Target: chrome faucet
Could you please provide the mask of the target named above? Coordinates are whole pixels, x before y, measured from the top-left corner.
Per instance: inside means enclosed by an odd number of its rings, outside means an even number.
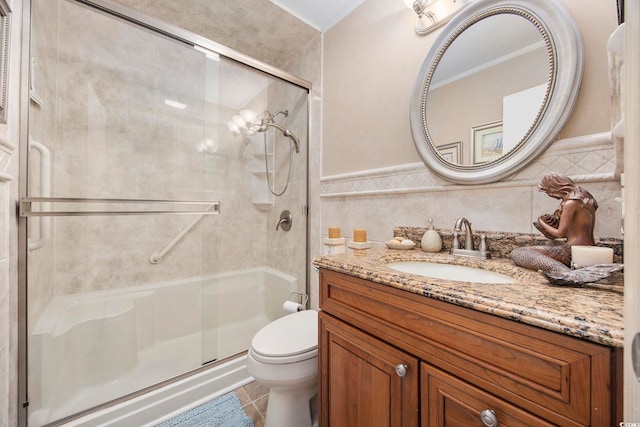
[[[453,255],[462,256],[485,259],[490,258],[490,253],[488,250],[486,242],[486,237],[484,234],[480,236],[481,240],[478,250],[474,250],[473,236],[471,224],[466,218],[461,217],[456,220],[454,227],[453,239],[451,253]],[[465,228],[465,249],[460,249],[460,244],[458,238],[462,230],[463,224]]]
[[[473,250],[473,238],[472,233],[471,224],[465,217],[460,217],[456,222],[454,228],[454,237],[459,234],[462,230],[462,226],[464,225],[466,230],[465,241],[465,250]],[[459,249],[459,242],[455,248],[455,249]]]

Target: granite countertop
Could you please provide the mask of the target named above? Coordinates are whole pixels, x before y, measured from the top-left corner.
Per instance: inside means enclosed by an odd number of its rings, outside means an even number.
[[[313,260],[316,266],[461,306],[601,344],[616,347],[623,347],[623,283],[621,274],[613,275],[606,283],[600,283],[582,287],[563,287],[550,285],[542,274],[516,266],[509,258],[483,260],[453,256],[445,252],[430,254],[419,249],[399,250],[373,248],[346,253],[322,256]],[[427,261],[481,268],[505,274],[517,279],[517,283],[497,284],[483,284],[436,279],[400,272],[385,266],[386,263],[413,260]]]

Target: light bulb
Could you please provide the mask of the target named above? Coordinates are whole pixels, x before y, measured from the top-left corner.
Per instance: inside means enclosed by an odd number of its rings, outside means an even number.
[[[258,113],[256,111],[248,109],[244,109],[239,111],[239,114],[246,123],[251,124],[255,122],[257,118]]]
[[[240,134],[240,130],[238,126],[232,121],[228,121],[227,126],[228,124],[228,128],[234,136],[236,136]]]
[[[437,1],[438,0],[403,0],[406,6],[410,9],[414,10],[418,15],[424,12],[426,8],[431,6],[431,5]],[[418,3],[418,5],[415,4]]]
[[[232,121],[228,121],[227,125],[228,125],[229,130],[232,132],[237,132],[239,131],[239,127]]]
[[[239,115],[234,115],[232,118],[232,119],[235,124],[239,129],[243,129],[247,127],[247,122]]]

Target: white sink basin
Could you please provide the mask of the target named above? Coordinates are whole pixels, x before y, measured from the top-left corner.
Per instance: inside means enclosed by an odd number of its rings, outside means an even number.
[[[517,280],[507,275],[487,270],[457,265],[445,264],[417,261],[409,261],[405,262],[396,262],[385,264],[388,267],[403,272],[431,278],[478,283],[515,283]]]

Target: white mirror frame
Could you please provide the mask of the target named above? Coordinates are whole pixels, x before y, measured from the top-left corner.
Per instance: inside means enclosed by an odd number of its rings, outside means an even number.
[[[419,72],[410,104],[410,123],[415,146],[424,163],[438,175],[450,181],[461,184],[483,184],[501,180],[521,170],[533,161],[553,142],[571,114],[582,80],[584,56],[579,30],[572,15],[565,5],[560,0],[478,0],[465,8],[445,26],[432,45]],[[529,19],[540,31],[546,41],[551,60],[551,79],[546,98],[537,122],[531,130],[515,148],[497,160],[479,165],[466,166],[450,163],[439,154],[428,132],[428,119],[425,115],[429,84],[440,59],[448,47],[459,34],[478,20],[499,13],[515,13]]]

